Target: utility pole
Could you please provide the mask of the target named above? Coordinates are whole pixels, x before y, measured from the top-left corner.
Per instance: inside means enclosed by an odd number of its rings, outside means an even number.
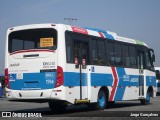
[[[64,18],[64,20],[68,21],[69,25],[71,25],[73,21],[77,21],[79,19],[75,18]]]

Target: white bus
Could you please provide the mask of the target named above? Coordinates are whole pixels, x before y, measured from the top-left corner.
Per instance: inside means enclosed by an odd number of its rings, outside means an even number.
[[[36,24],[34,25],[28,25],[15,27],[8,29],[7,34],[5,57],[5,72],[6,94],[8,100],[12,101],[45,102],[49,102],[49,107],[53,110],[64,110],[68,104],[78,104],[85,103],[90,106],[100,109],[104,109],[107,105],[116,101],[131,100],[140,100],[141,104],[150,104],[150,97],[156,97],[156,77],[153,63],[155,60],[154,51],[147,46],[144,42],[119,36],[115,33],[99,29],[89,28],[88,27],[84,28],[61,24]]]
[[[160,91],[160,67],[155,67],[156,72],[156,76],[157,88],[157,92],[159,95]]]

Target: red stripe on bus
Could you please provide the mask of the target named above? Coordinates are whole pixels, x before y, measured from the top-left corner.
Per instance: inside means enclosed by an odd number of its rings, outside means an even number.
[[[118,77],[116,72],[116,68],[115,67],[111,67],[112,70],[114,83],[113,86],[109,100],[109,101],[113,101],[116,90],[116,88],[118,85]]]
[[[71,27],[74,33],[75,32],[84,34],[88,34],[88,33],[86,29],[74,26],[71,26]]]
[[[106,37],[102,34],[104,33],[98,32],[101,37],[104,38]]]

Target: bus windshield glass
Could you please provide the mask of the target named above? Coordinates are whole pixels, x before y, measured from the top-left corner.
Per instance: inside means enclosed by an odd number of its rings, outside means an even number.
[[[8,47],[9,49],[9,53],[15,52],[20,50],[37,49],[46,49],[55,50],[57,47],[57,31],[52,28],[42,28],[40,29],[30,29],[18,31],[15,31],[9,34],[9,45],[8,43],[9,47]]]

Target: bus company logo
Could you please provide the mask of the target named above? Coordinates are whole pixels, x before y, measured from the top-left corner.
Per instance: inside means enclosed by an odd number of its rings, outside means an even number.
[[[21,64],[17,63],[13,63],[15,64],[10,64],[9,68],[10,67],[17,67]]]
[[[129,75],[123,75],[123,81],[129,82],[130,78]]]
[[[11,117],[11,112],[2,112],[2,117]]]

